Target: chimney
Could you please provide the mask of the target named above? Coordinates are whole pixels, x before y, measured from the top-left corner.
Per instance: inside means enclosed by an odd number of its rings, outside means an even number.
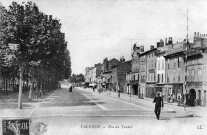
[[[160,47],[163,47],[164,46],[164,42],[161,38],[160,43]]]
[[[150,50],[154,49],[154,46],[152,44],[150,47]]]
[[[167,37],[165,40],[165,45],[167,45]]]
[[[157,47],[160,47],[160,42],[157,42]]]
[[[140,48],[140,52],[144,52],[144,45],[141,45]]]
[[[172,37],[169,37],[168,42],[168,44],[173,44]]]

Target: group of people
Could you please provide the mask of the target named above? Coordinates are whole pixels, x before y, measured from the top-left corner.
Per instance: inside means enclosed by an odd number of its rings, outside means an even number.
[[[177,105],[179,106],[184,104],[184,95],[182,94],[183,95],[179,95],[177,98],[177,102],[178,104]],[[168,103],[173,103],[175,100],[176,99],[172,96],[174,95],[168,95]]]

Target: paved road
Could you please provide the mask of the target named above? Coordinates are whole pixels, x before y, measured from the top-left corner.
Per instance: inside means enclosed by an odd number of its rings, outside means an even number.
[[[145,117],[155,119],[154,113],[153,111],[154,105],[147,105],[140,103],[135,103],[121,100],[117,99],[97,93],[78,88],[74,88],[73,92],[68,92],[68,89],[64,89],[57,91],[56,91],[46,100],[38,107],[34,109],[30,115],[31,117],[50,116],[135,116],[145,118]],[[163,112],[162,114],[162,118],[160,119],[169,119],[173,118],[175,114],[171,113]]]
[[[68,92],[68,88],[64,88],[56,91],[43,101],[34,108],[23,110],[27,117],[30,117],[32,122],[30,131],[33,133],[37,131],[37,127],[33,126],[39,123],[44,123],[46,128],[44,135],[57,135],[82,134],[86,135],[91,134],[119,134],[121,135],[132,134],[130,135],[139,134],[195,134],[202,133],[207,131],[207,122],[205,119],[197,118],[175,118],[176,113],[169,113],[165,111],[161,113],[161,119],[158,121],[155,117],[153,110],[155,104],[145,104],[137,102],[136,103],[117,99],[115,98],[80,88],[75,88],[72,92]],[[197,129],[198,125],[206,125],[206,128],[201,130]]]
[[[154,104],[150,105],[146,105],[141,103],[135,103],[121,100],[117,99],[94,92],[89,91],[86,89],[75,88],[72,93],[68,93],[68,89],[63,89],[55,92],[46,100],[38,107],[34,109],[30,115],[32,118],[33,123],[42,122],[47,124],[48,126],[46,134],[50,135],[53,134],[119,134],[123,135],[130,134],[166,134],[167,132],[170,134],[185,134],[189,133],[195,134],[206,131],[205,129],[200,130],[196,129],[199,124],[205,124],[205,120],[198,118],[174,118],[177,114],[173,113],[162,112],[160,121],[156,120],[153,110]]]

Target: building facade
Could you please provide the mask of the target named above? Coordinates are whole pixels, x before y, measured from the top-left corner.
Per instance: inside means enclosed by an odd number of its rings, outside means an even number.
[[[131,55],[132,56],[131,63],[132,67],[131,68],[131,78],[130,82],[131,88],[131,93],[134,95],[138,95],[139,81],[139,66],[140,62],[138,61],[140,61],[139,57],[140,53],[144,52],[144,46],[138,46],[135,44],[134,43]]]
[[[112,78],[112,68],[118,64],[119,62],[120,61],[114,58],[110,60],[107,59],[109,58],[105,58],[103,62],[103,76],[102,74],[103,81],[102,85],[104,85],[103,89],[104,87],[106,90],[110,90],[113,89]]]
[[[147,65],[146,57],[145,53],[141,53],[143,54],[140,54],[140,63],[139,78],[140,76],[139,83],[139,98],[143,98],[145,96],[143,95],[145,90],[146,90],[146,66],[147,68],[146,63]]]
[[[155,54],[156,54],[157,48],[154,48],[154,46],[152,46],[151,45],[150,50],[146,51],[144,55],[146,55],[146,87],[145,91],[142,91],[142,95],[143,93],[144,97],[153,98],[156,96],[156,81],[157,83],[156,74],[156,70],[157,58]]]
[[[172,49],[168,49],[170,50],[166,51],[165,55],[164,55],[166,60],[165,62],[166,68],[165,66],[166,74],[166,83],[165,87],[166,87],[165,95],[170,96],[173,98],[173,101],[177,101],[179,95],[181,97],[182,94],[184,94],[184,90],[185,74],[185,63],[184,58],[185,60],[185,54],[184,52],[186,44],[186,43],[185,39],[183,42],[173,44],[172,47]]]
[[[206,102],[207,80],[207,47],[207,35],[196,33],[195,33],[194,37],[193,46],[188,49],[187,69],[187,83],[186,92],[188,93],[187,98],[187,104],[190,105],[194,106],[195,105],[206,106]]]

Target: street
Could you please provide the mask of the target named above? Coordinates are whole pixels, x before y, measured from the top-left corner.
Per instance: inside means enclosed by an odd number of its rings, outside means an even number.
[[[23,109],[21,114],[25,114],[24,116],[31,119],[32,122],[30,127],[30,131],[33,135],[36,129],[34,125],[38,123],[45,123],[45,129],[44,134],[50,135],[77,134],[138,134],[136,133],[145,134],[168,134],[168,132],[171,134],[184,134],[188,133],[193,134],[202,133],[207,131],[206,122],[205,118],[193,117],[186,117],[181,118],[177,117],[178,113],[167,112],[167,109],[162,110],[160,120],[157,120],[154,114],[154,103],[148,104],[123,100],[116,98],[114,98],[108,95],[95,92],[89,89],[78,88],[74,88],[72,92],[68,92],[68,88],[63,88],[55,91],[49,96],[39,104],[35,106],[37,107]],[[198,125],[202,125],[202,129],[198,129]]]

